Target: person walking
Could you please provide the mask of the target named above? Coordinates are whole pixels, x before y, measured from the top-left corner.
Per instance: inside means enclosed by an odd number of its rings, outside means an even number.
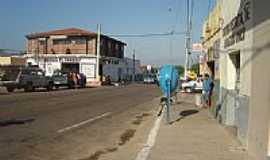
[[[211,95],[210,96],[211,89],[211,85],[212,81],[209,75],[207,74],[204,75],[203,86],[202,95],[203,107],[207,107],[206,106],[210,107],[211,103],[210,105],[211,101],[210,103]]]

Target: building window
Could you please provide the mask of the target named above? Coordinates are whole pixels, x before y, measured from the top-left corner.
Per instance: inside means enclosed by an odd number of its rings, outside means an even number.
[[[56,39],[54,40],[53,41],[53,45],[64,45],[71,44],[71,40],[65,39]]]
[[[119,44],[116,43],[115,46],[115,50],[117,50],[118,52],[119,48]]]
[[[233,73],[234,77],[232,77],[235,81],[235,88],[238,92],[240,89],[240,78],[241,74],[240,71],[241,67],[240,66],[241,62],[240,57],[240,51],[236,51],[238,52],[233,52],[235,53],[230,54],[230,58],[233,65],[234,70]]]
[[[66,54],[71,54],[71,51],[68,47],[66,50]]]
[[[52,54],[56,54],[53,48],[52,47],[51,52]]]
[[[45,41],[39,41],[39,45],[45,45]]]
[[[86,39],[84,38],[78,37],[80,38],[73,38],[72,41],[73,42],[76,44],[86,44]]]
[[[108,41],[108,49],[110,50],[112,47],[112,45],[110,41]]]
[[[105,41],[102,39],[100,41],[100,45],[101,47],[104,46]]]

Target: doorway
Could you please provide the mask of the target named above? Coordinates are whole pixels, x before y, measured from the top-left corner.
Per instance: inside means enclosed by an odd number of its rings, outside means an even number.
[[[79,67],[79,63],[62,63],[62,67],[61,68],[63,72],[74,72],[79,73],[80,72]]]
[[[208,69],[210,72],[212,78],[214,79],[215,75],[215,62],[214,61],[210,61],[208,62],[207,63]]]
[[[240,51],[236,51],[238,52],[231,53],[229,56],[231,61],[233,65],[233,74],[234,72],[233,79],[235,80],[235,84],[234,86],[235,90],[239,93],[240,87],[240,62],[241,64],[240,57]]]

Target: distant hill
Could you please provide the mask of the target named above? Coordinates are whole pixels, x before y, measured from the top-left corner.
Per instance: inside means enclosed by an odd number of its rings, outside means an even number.
[[[25,54],[25,52],[24,51],[14,50],[0,49],[0,56],[19,56]]]

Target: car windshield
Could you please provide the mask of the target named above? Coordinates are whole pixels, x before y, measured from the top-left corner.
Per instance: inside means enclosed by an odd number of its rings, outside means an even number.
[[[63,76],[67,75],[67,74],[61,71],[54,71],[53,76]]]
[[[1,80],[4,81],[15,81],[20,71],[20,70],[19,68],[9,67],[4,67],[0,68],[0,82]]]

